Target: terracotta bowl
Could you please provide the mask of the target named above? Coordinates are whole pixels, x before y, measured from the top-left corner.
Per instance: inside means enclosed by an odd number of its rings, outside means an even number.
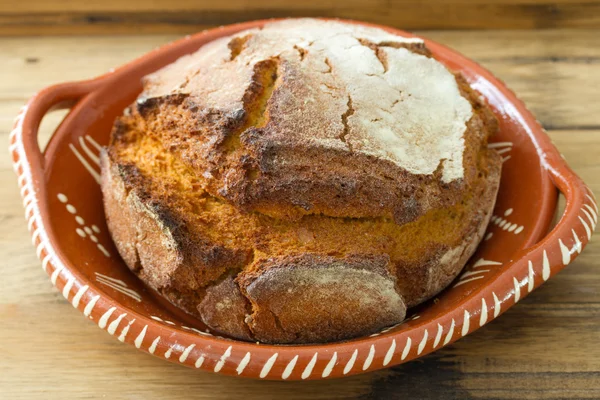
[[[435,299],[413,310],[405,322],[370,336],[344,342],[318,345],[281,346],[242,342],[212,335],[199,321],[175,311],[159,299],[131,274],[119,256],[107,231],[99,186],[98,154],[101,146],[107,143],[113,120],[141,91],[140,78],[219,37],[262,25],[266,21],[256,21],[209,30],[164,46],[110,73],[88,81],[61,84],[44,89],[31,99],[18,116],[10,140],[10,147],[24,203],[28,227],[44,270],[66,299],[89,319],[118,339],[155,356],[190,367],[236,376],[289,380],[330,378],[376,370],[412,360],[454,342],[497,317],[571,262],[586,245],[597,222],[597,209],[593,194],[566,164],[540,125],[519,99],[490,73],[469,59],[435,42],[425,40],[436,58],[453,70],[462,72],[468,80],[488,101],[499,119],[501,129],[491,145],[504,157],[501,187],[493,218],[483,241],[460,277]],[[48,111],[59,107],[72,107],[71,111],[56,130],[44,153],[38,148],[37,135],[40,122]],[[556,209],[558,190],[566,196],[566,209],[555,228],[548,232]],[[380,27],[393,33],[411,35],[391,28]]]

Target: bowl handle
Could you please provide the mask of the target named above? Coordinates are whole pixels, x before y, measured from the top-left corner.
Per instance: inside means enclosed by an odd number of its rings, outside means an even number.
[[[69,82],[47,87],[34,95],[21,110],[20,114],[15,121],[15,126],[10,138],[10,143],[11,149],[16,146],[16,142],[20,140],[22,144],[24,152],[33,171],[38,171],[43,170],[44,164],[44,158],[39,146],[37,139],[40,124],[44,116],[49,112],[53,110],[69,108],[73,107],[78,101],[104,84],[104,77],[94,79],[76,82]],[[13,154],[13,162],[17,163],[15,151],[11,151]]]
[[[572,171],[558,151],[551,142],[548,140],[538,144],[538,149],[543,165],[548,172],[551,179],[554,184],[566,198],[566,207],[560,219],[554,228],[542,239],[538,243],[527,249],[515,259],[523,259],[528,261],[529,276],[539,272],[541,266],[541,278],[545,281],[568,265],[582,250],[589,241],[597,223],[598,217],[598,209],[595,196],[583,181]],[[538,279],[536,286],[542,283]]]

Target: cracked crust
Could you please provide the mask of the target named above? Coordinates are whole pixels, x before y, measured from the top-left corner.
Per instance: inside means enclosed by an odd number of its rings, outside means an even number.
[[[461,76],[449,76],[460,98],[469,104],[469,118],[464,123],[461,178],[444,182],[445,164],[440,160],[428,174],[413,174],[388,158],[367,151],[362,140],[368,137],[356,120],[365,114],[364,95],[341,86],[335,75],[340,66],[335,52],[315,58],[318,41],[286,41],[287,34],[278,34],[289,50],[262,57],[251,49],[265,44],[256,38],[260,31],[253,30],[207,44],[201,50],[146,78],[144,93],[115,123],[108,149],[101,154],[103,196],[109,230],[124,261],[135,274],[172,303],[200,319],[214,331],[240,339],[273,343],[310,343],[342,340],[368,334],[402,321],[407,309],[437,294],[455,278],[477,246],[492,213],[500,178],[500,157],[487,147],[487,138],[497,130],[494,116]],[[380,75],[395,74],[398,51],[419,55],[419,62],[429,63],[430,55],[422,42],[400,38],[377,30],[344,26],[341,38],[350,29],[361,55],[370,55]],[[270,26],[279,33],[318,22],[301,20]],[[318,83],[307,78],[306,67],[324,76]],[[395,97],[390,106],[402,105],[406,101]],[[319,95],[317,105],[305,101]],[[382,129],[377,120],[369,129]],[[383,122],[393,114],[376,116]]]
[[[385,217],[403,223],[415,220],[429,210],[454,204],[476,178],[463,167],[465,158],[477,156],[481,131],[470,128],[481,119],[461,93],[466,91],[443,66],[432,59],[422,40],[391,35],[375,28],[357,28],[347,24],[306,19],[267,24],[264,29],[247,31],[206,45],[198,51],[145,78],[144,91],[137,106],[140,114],[147,122],[149,133],[155,135],[201,177],[204,189],[246,211],[256,211],[281,218],[297,219],[310,213],[341,217]],[[484,124],[494,124],[492,117]]]

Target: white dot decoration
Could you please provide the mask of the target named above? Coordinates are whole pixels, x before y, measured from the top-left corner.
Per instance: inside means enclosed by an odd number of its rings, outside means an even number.
[[[60,192],[57,196],[58,200],[63,203],[66,203],[68,200],[67,196],[61,193]]]

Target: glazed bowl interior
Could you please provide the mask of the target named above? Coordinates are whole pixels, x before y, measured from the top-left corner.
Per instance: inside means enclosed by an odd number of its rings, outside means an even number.
[[[197,49],[204,44],[220,36],[259,25],[265,22],[237,26],[226,31],[216,30],[184,39],[161,50],[161,57],[154,57],[152,53],[103,77],[104,84],[80,100],[57,129],[44,152],[45,182],[40,204],[49,215],[48,236],[61,260],[84,281],[93,282],[105,297],[124,307],[130,315],[139,315],[149,318],[173,330],[206,336],[213,335],[202,322],[175,310],[144,286],[128,269],[112,243],[105,221],[100,188],[98,158],[100,147],[107,144],[113,121],[140,94],[142,77]],[[471,61],[438,44],[427,41],[427,45],[438,59],[452,70],[461,72],[489,103],[499,120],[500,131],[489,144],[503,155],[502,179],[493,218],[480,245],[464,271],[450,287],[433,299],[410,311],[406,322],[374,335],[384,336],[407,330],[441,317],[480,290],[502,272],[502,266],[512,260],[518,253],[534,244],[548,231],[556,205],[557,192],[541,162],[535,137],[512,102],[506,100],[506,94],[490,74]],[[354,342],[367,341],[373,338],[356,338]],[[404,36],[408,33],[391,30]]]

